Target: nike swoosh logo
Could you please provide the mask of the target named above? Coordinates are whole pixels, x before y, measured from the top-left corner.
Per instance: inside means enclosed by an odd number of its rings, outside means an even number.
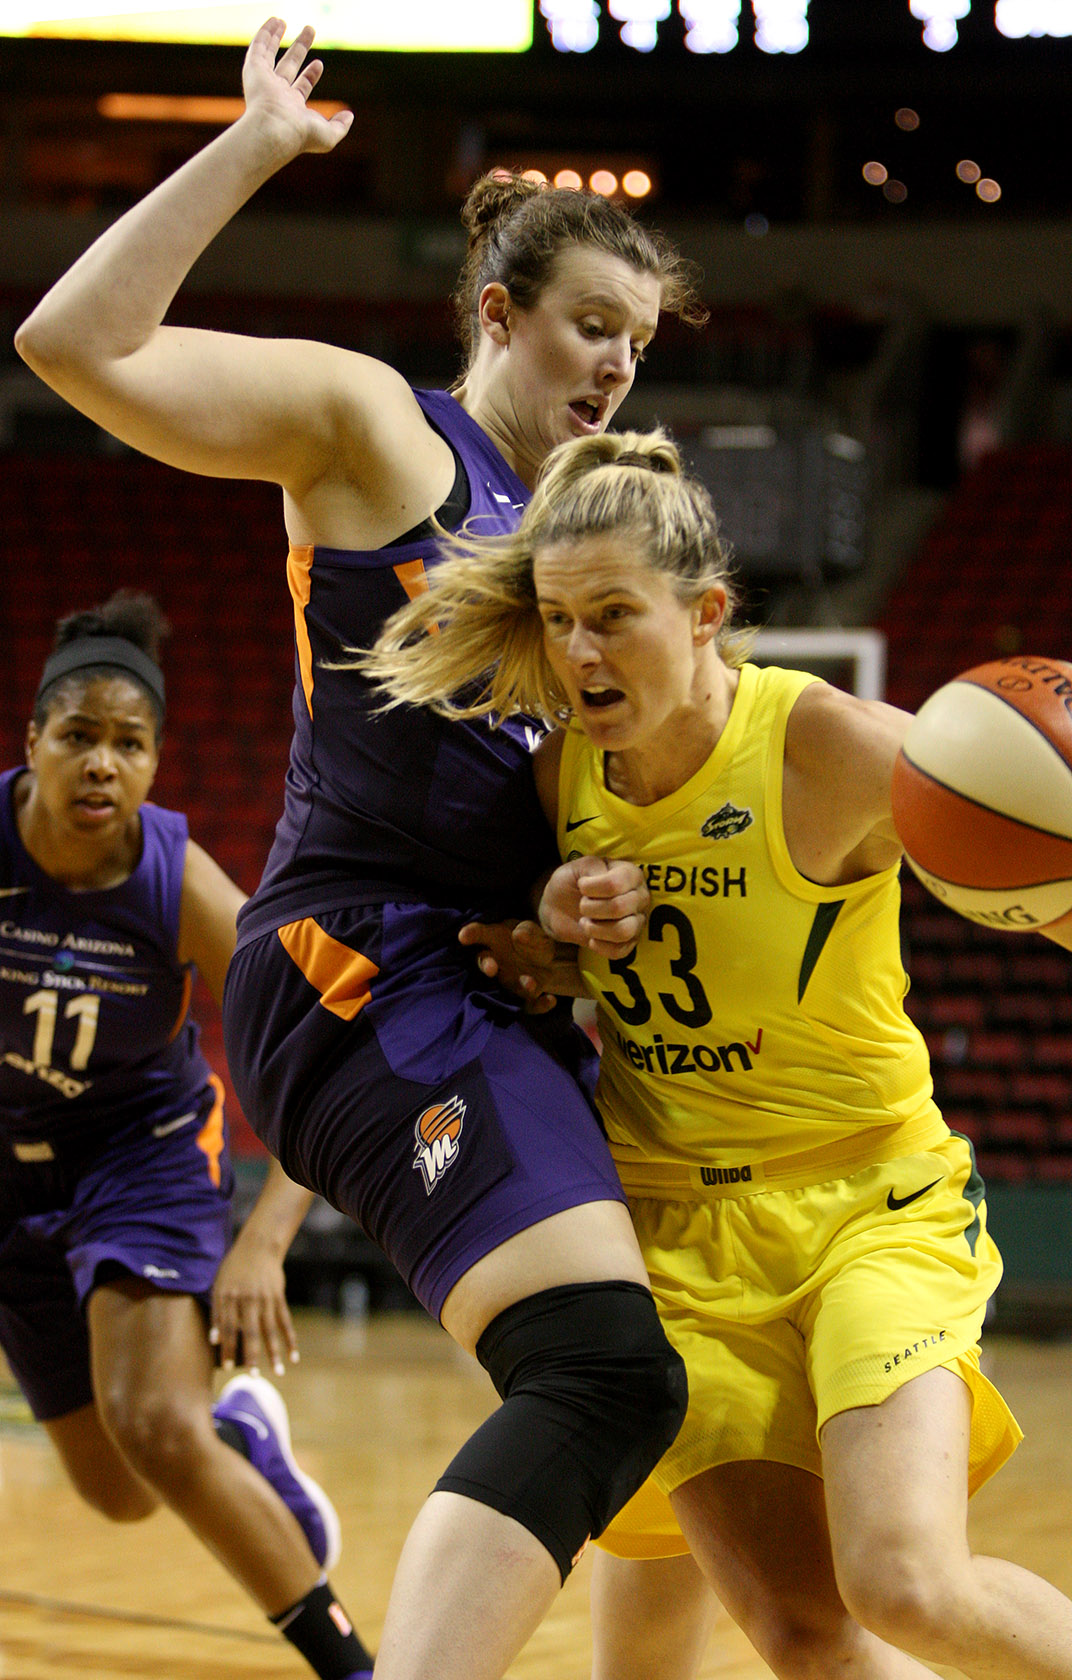
[[[153,1137],[162,1138],[187,1125],[197,1118],[197,1112],[193,1111],[171,1122],[160,1125],[153,1128]]]
[[[588,823],[595,819],[594,815],[579,819],[567,819],[565,826],[566,833],[570,833],[575,829]]]
[[[888,1195],[887,1200],[887,1207],[892,1211],[900,1210],[921,1197],[942,1181],[938,1179],[905,1197],[896,1197],[891,1189]]]
[[[252,1428],[261,1441],[269,1439],[270,1431],[260,1419],[250,1413],[241,1411],[234,1411],[229,1414],[232,1419],[243,1423]]]

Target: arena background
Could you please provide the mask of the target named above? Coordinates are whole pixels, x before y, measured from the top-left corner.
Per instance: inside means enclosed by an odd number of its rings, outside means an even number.
[[[418,383],[447,384],[459,361],[446,299],[463,250],[456,204],[475,175],[496,163],[649,187],[631,202],[701,265],[711,321],[698,335],[667,326],[650,353],[622,418],[669,424],[716,495],[742,571],[749,618],[776,631],[874,628],[887,639],[887,697],[911,708],[956,671],[1004,651],[1068,656],[1072,629],[1072,198],[1067,109],[1072,6],[1040,1],[778,0],[587,0],[570,8],[546,0],[525,14],[531,45],[513,53],[329,50],[322,94],[356,110],[353,132],[332,156],[301,159],[270,183],[197,265],[170,318],[257,333],[326,338],[388,359]],[[188,810],[192,832],[247,889],[254,887],[278,816],[290,723],[291,651],[278,499],[273,489],[189,478],[124,450],[53,397],[14,357],[12,330],[43,290],[107,223],[213,135],[239,90],[240,47],[18,36],[55,7],[0,1],[0,612],[10,650],[0,700],[4,762],[14,763],[55,617],[127,583],[154,589],[174,625],[167,661],[171,716],[157,798]],[[904,927],[913,1011],[933,1050],[937,1095],[951,1124],[975,1140],[1008,1273],[995,1303],[998,1326],[1049,1336],[1072,1328],[1072,994],[1069,956],[1035,937],[982,933],[943,909],[906,878]],[[341,1309],[404,1303],[406,1292],[357,1232],[318,1206],[295,1245],[290,1268],[294,1297]],[[230,1110],[248,1198],[264,1164],[234,1102]],[[202,994],[206,1045],[222,1073],[218,1022]],[[822,666],[839,682],[855,678],[849,657]],[[699,31],[717,29],[721,51],[694,51]]]

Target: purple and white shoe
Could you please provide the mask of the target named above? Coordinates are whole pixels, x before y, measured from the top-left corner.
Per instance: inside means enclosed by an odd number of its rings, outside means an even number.
[[[278,1493],[297,1520],[319,1565],[328,1573],[335,1567],[341,1551],[341,1530],[337,1512],[321,1486],[297,1466],[292,1453],[288,1413],[283,1397],[271,1383],[259,1375],[239,1374],[225,1385],[213,1409],[214,1418],[230,1422],[241,1431],[249,1447],[249,1460]]]

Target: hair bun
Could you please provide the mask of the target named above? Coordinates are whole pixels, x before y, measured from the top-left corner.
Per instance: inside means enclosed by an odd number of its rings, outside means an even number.
[[[470,244],[486,235],[488,230],[505,219],[523,203],[545,189],[544,183],[528,178],[517,172],[503,168],[496,168],[479,178],[470,189],[461,211],[461,220],[469,235]]]
[[[54,652],[73,642],[90,637],[117,637],[130,641],[159,664],[161,645],[170,633],[170,626],[158,602],[148,592],[127,588],[119,588],[102,604],[72,612],[58,622],[53,647]]]

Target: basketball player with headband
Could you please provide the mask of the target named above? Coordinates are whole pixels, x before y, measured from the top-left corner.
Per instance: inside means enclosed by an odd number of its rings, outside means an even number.
[[[862,701],[802,672],[755,666],[729,631],[734,594],[711,500],[662,434],[616,434],[565,444],[549,458],[517,532],[498,541],[458,540],[423,596],[396,614],[362,668],[398,703],[431,706],[450,716],[533,712],[565,721],[536,751],[536,781],[565,859],[540,912],[548,934],[578,939],[563,916],[562,890],[606,859],[635,859],[646,876],[653,907],[634,954],[615,961],[579,939],[580,973],[597,1006],[603,1053],[597,1096],[664,1324],[689,1373],[687,1420],[652,1477],[601,1538],[595,1573],[596,1680],[690,1680],[703,1647],[672,1624],[682,1603],[704,1628],[697,1567],[779,1679],[924,1680],[923,1662],[949,1665],[976,1680],[1072,1680],[1072,1603],[1050,1584],[1008,1562],[971,1554],[965,1531],[967,1499],[1016,1448],[1021,1431],[978,1363],[985,1306],[1002,1274],[969,1141],[948,1129],[933,1101],[926,1045],[905,1011],[899,928],[900,842],[891,816],[891,772],[911,717],[883,703]]]
[[[219,1079],[208,1069],[188,1007],[195,967],[219,1002],[244,894],[188,835],[185,816],[147,802],[157,767],[166,696],[158,649],[167,624],[152,597],[120,591],[102,606],[71,614],[58,625],[56,648],[45,663],[26,736],[26,765],[0,774],[0,1347],[82,1499],[110,1520],[129,1523],[168,1504],[303,1655],[320,1680],[369,1680],[372,1662],[325,1580],[340,1551],[338,1517],[324,1492],[294,1463],[283,1397],[265,1378],[241,1371],[212,1405],[214,1358],[207,1329],[211,1316],[224,1365],[235,1362],[239,1329],[247,1362],[264,1353],[276,1368],[296,1345],[283,1291],[282,1259],[312,1199],[274,1166],[228,1258],[233,1180]]]

